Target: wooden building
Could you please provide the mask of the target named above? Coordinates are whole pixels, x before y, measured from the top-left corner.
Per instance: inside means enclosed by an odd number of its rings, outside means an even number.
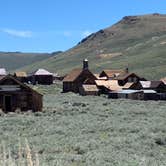
[[[124,85],[127,83],[132,82],[137,83],[142,80],[139,76],[134,73],[125,73],[127,74],[123,74],[118,76],[113,79],[118,80],[119,85],[123,86]]]
[[[109,79],[113,79],[119,76],[127,73],[129,71],[127,70],[103,70],[99,75],[100,78],[107,78],[109,81]]]
[[[88,65],[88,61],[86,58],[83,62],[83,68],[81,69],[74,69],[67,75],[66,76],[63,80],[63,92],[72,92],[79,93],[80,86],[81,88],[83,84],[94,85],[95,85],[95,82],[96,78],[93,73],[89,70]]]
[[[148,90],[154,90],[158,93],[165,93],[166,91],[166,84],[165,84],[161,81],[140,81],[140,82],[142,85],[143,89]]]
[[[120,98],[128,99],[137,100],[143,100],[144,98],[144,96],[143,91],[139,90],[122,90],[118,91],[115,91],[109,92],[108,97],[111,98],[115,99]]]
[[[96,85],[91,85],[83,84],[85,85],[81,85],[83,86],[79,88],[79,94],[84,96],[87,95],[91,95],[95,96],[99,95],[99,90]]]
[[[97,86],[100,90],[101,93],[106,94],[110,92],[111,91],[118,91],[127,89],[138,90],[142,89],[142,87],[140,83],[138,82],[127,82],[125,85],[121,86],[119,84],[118,80],[96,80],[95,82]]]
[[[0,80],[0,109],[5,112],[13,112],[19,109],[21,111],[26,111],[31,110],[35,112],[38,111],[42,111],[42,95],[25,84],[18,80],[14,77],[10,75],[8,75],[6,76]]]
[[[48,71],[44,69],[39,69],[30,75],[28,80],[33,84],[39,84],[48,85],[53,84],[53,78],[54,80],[53,73],[51,73]]]
[[[28,81],[28,77],[26,72],[19,71],[14,73],[14,77],[17,77],[15,78],[22,82],[27,82]]]

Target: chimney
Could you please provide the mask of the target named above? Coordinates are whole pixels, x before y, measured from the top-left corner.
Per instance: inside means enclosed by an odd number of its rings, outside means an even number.
[[[89,60],[85,59],[83,61],[83,70],[89,69],[88,68],[88,61]]]
[[[127,74],[129,71],[128,66],[125,70]]]

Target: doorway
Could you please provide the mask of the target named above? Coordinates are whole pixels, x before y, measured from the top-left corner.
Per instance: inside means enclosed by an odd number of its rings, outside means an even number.
[[[4,96],[4,102],[5,112],[11,112],[12,110],[12,96]]]

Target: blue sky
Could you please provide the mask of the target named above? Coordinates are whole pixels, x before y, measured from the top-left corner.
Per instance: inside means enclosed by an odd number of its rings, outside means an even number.
[[[166,0],[1,0],[0,5],[1,8],[0,13],[0,51],[7,51],[36,52],[51,52],[59,50],[63,51],[68,49],[72,47],[76,44],[83,38],[91,33],[107,27],[117,22],[123,17],[127,15],[133,15],[153,13],[157,12],[158,13],[166,14]]]

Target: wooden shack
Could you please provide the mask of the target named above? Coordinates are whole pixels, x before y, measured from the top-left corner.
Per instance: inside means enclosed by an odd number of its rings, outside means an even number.
[[[165,84],[161,81],[140,81],[141,85],[142,85],[143,89],[148,90],[154,90],[158,93],[165,93],[166,91],[166,84]]]
[[[122,74],[114,78],[116,80],[118,80],[119,85],[123,86],[124,85],[127,83],[132,82],[137,83],[142,80],[141,79],[138,75],[137,75],[134,73],[125,73],[127,74]]]
[[[42,95],[25,84],[18,80],[14,77],[10,75],[8,75],[6,76],[0,80],[0,109],[2,109],[5,113],[9,112],[13,112],[17,110],[24,111],[26,111],[31,110],[35,112],[38,111],[42,111]]]
[[[115,99],[120,98],[128,99],[137,100],[143,100],[144,98],[144,96],[143,91],[139,90],[122,90],[118,91],[115,91],[109,92],[108,97],[109,98]]]
[[[15,78],[22,82],[27,82],[28,81],[27,77],[28,77],[26,72],[20,71],[14,73],[14,77],[17,77]]]
[[[96,85],[90,85],[84,84],[86,85],[81,85],[83,86],[79,88],[79,94],[84,96],[87,95],[91,95],[95,96],[99,95],[99,90]]]
[[[107,78],[109,81],[109,79],[113,79],[118,76],[125,74],[126,74],[127,71],[125,70],[103,70],[99,75],[100,78]]]
[[[53,73],[51,73],[48,71],[44,69],[39,69],[33,73],[29,76],[29,81],[33,84],[39,84],[48,85],[53,84],[53,78],[54,80],[53,75]]]
[[[63,80],[63,92],[72,92],[79,93],[80,86],[81,88],[83,84],[94,85],[95,85],[95,82],[96,78],[92,72],[88,69],[88,60],[85,59],[83,62],[83,68],[78,69],[74,69],[67,75],[66,76]]]

